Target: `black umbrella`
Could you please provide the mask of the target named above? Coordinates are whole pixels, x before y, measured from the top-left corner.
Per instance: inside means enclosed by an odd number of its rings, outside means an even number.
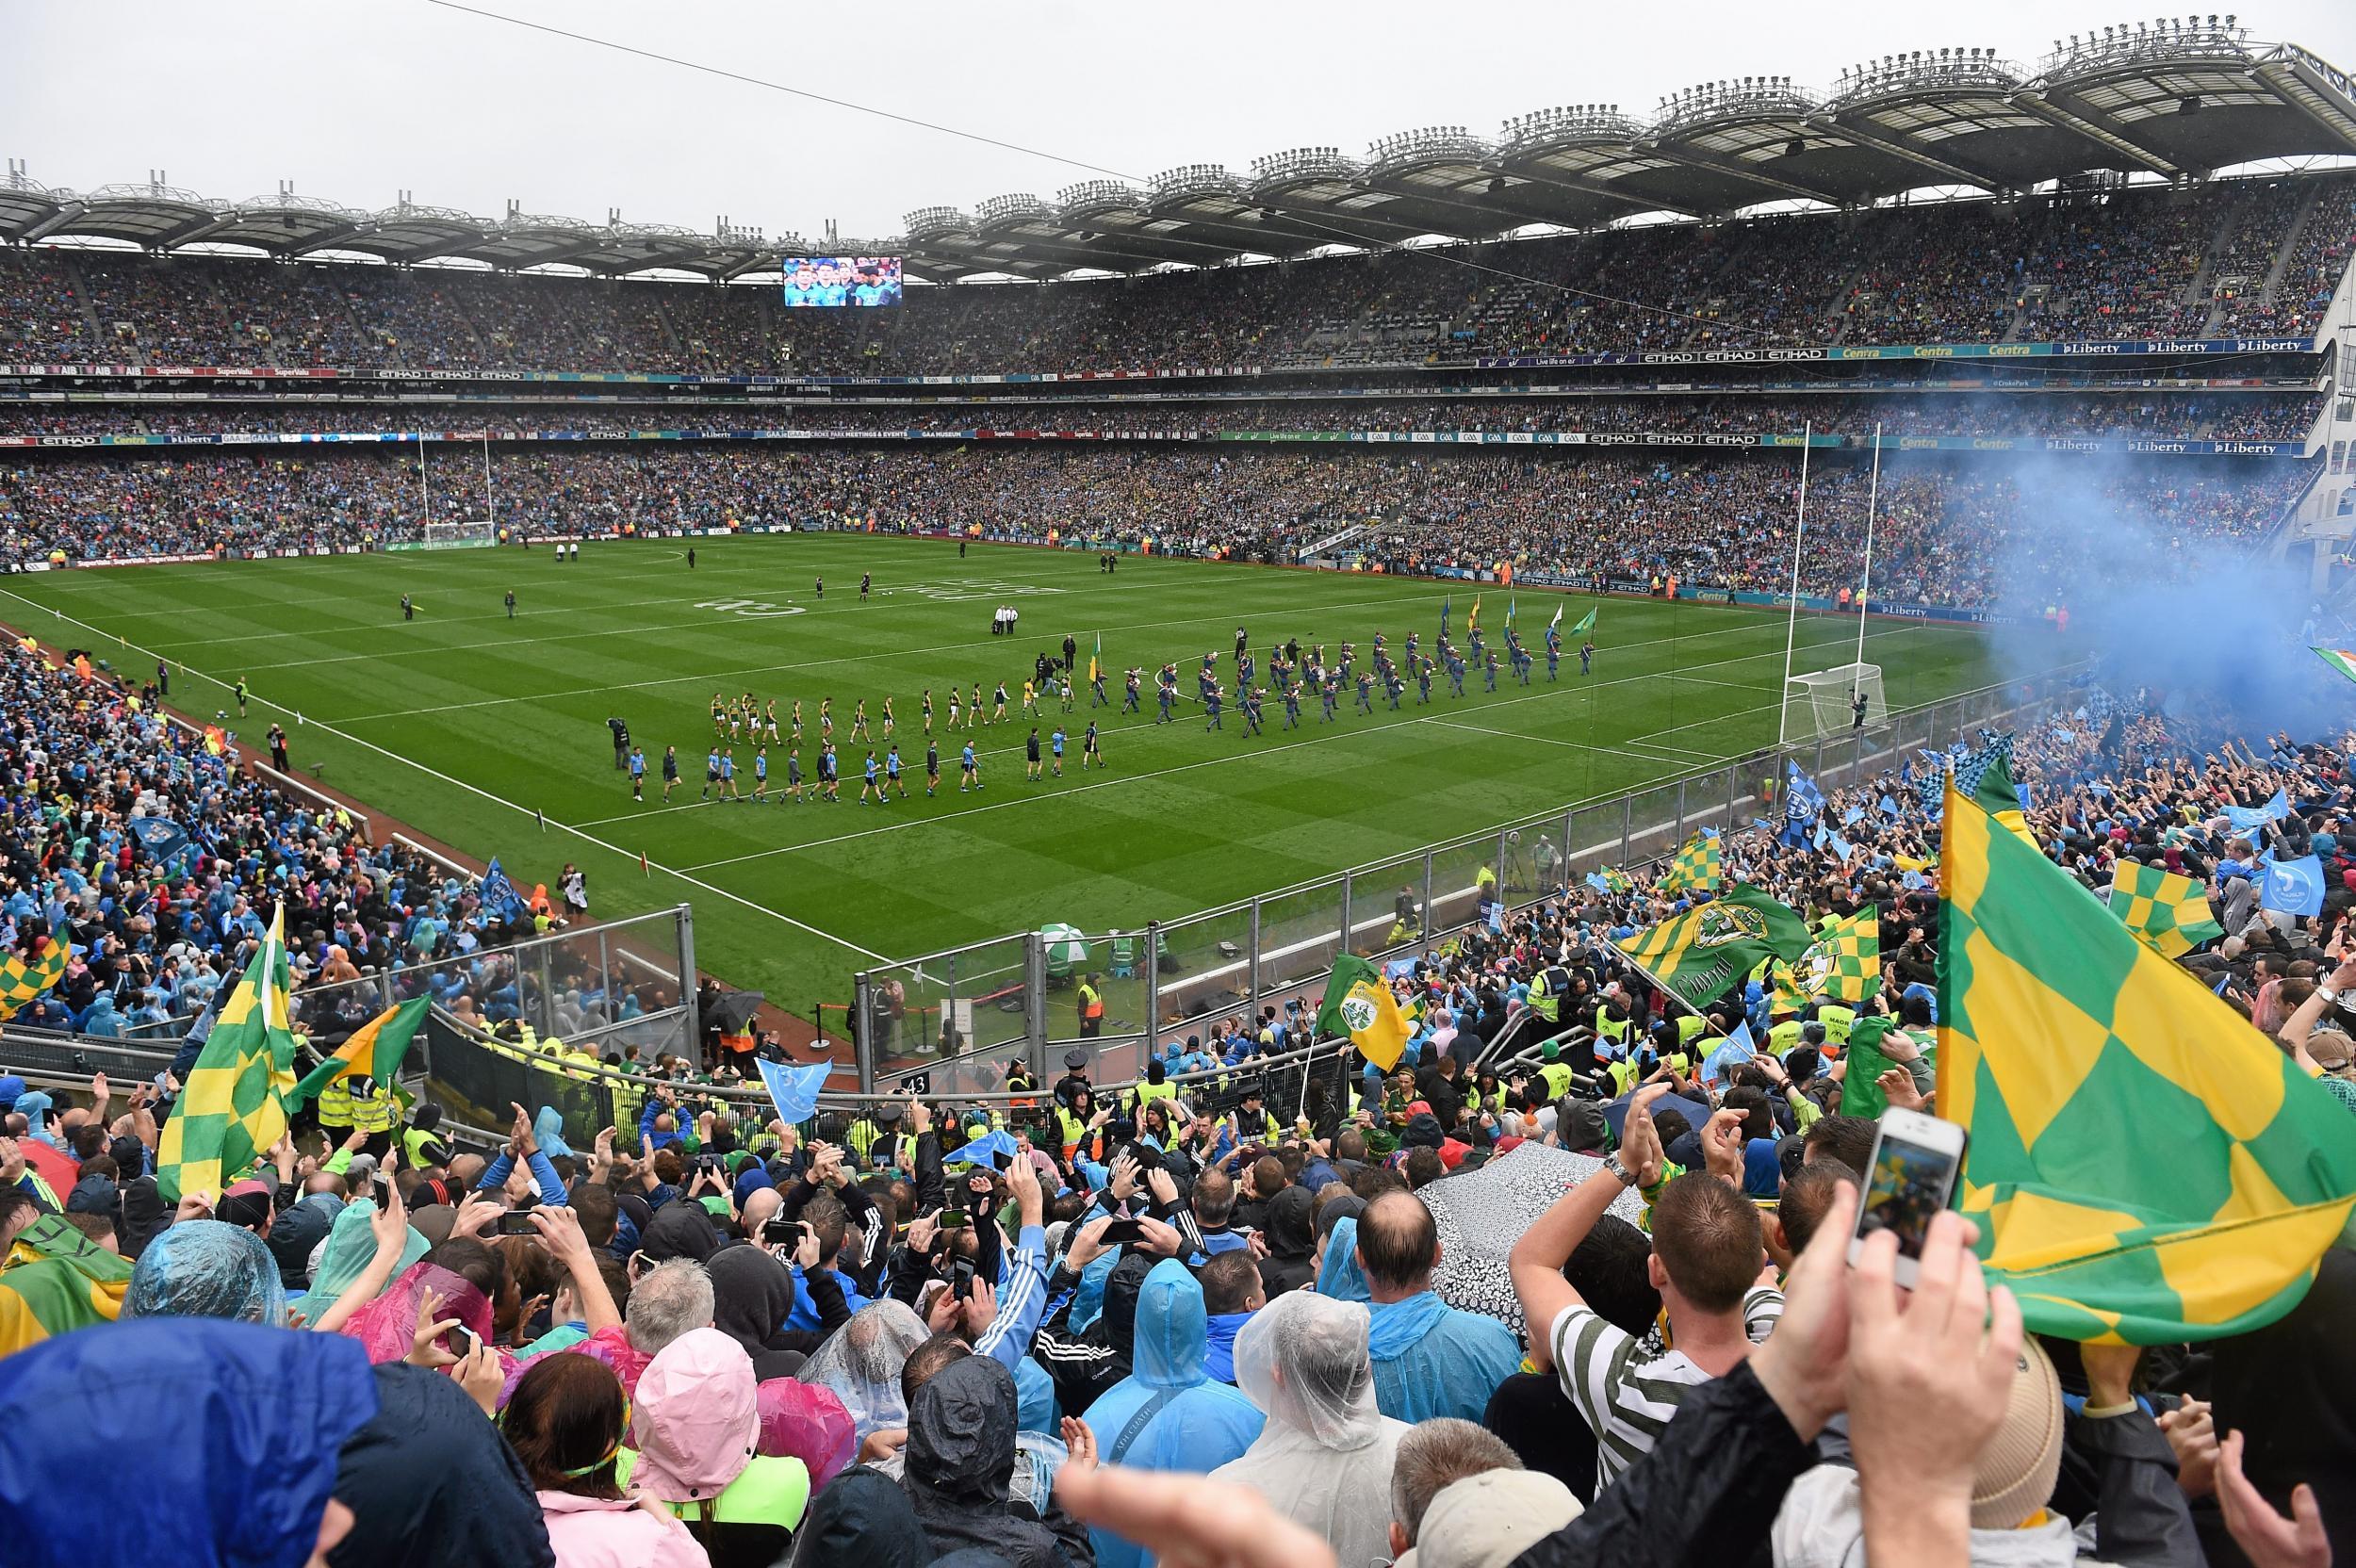
[[[703,1011],[707,1026],[715,1026],[724,1035],[743,1034],[753,1016],[765,1001],[765,993],[756,990],[736,990],[723,993],[709,1003]]]

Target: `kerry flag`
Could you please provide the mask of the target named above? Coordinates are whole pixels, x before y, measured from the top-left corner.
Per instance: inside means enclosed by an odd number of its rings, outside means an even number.
[[[1990,1280],[2013,1287],[2030,1331],[2073,1340],[2153,1345],[2242,1334],[2271,1323],[2298,1303],[2356,1205],[2356,1152],[2345,1108],[2195,975],[2135,935],[2064,872],[1963,793],[1947,794],[1938,968],[1938,1112],[1971,1132],[1957,1207],[1977,1223]]]
[[[288,962],[284,943],[282,906],[274,914],[270,931],[229,1001],[223,1004],[162,1131],[157,1155],[157,1189],[165,1203],[175,1204],[186,1192],[205,1191],[218,1198],[229,1182],[242,1176],[288,1129],[287,1094],[296,1087]]]
[[[1613,949],[1664,991],[1698,1012],[1768,959],[1796,962],[1811,945],[1808,930],[1798,914],[1756,888],[1738,884],[1711,902],[1641,932]]]
[[[1397,1065],[1411,1031],[1388,985],[1370,962],[1346,953],[1337,957],[1328,980],[1317,1022],[1317,1036],[1328,1038],[1347,1036],[1358,1052],[1385,1073]]]

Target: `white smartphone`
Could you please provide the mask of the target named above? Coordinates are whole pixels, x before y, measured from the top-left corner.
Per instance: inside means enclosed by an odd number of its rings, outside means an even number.
[[[1967,1138],[1961,1124],[1891,1107],[1881,1116],[1849,1252],[1851,1264],[1857,1263],[1865,1237],[1881,1229],[1894,1231],[1899,1242],[1894,1282],[1910,1290],[1915,1284],[1923,1238],[1933,1216],[1949,1205],[1961,1168]]]

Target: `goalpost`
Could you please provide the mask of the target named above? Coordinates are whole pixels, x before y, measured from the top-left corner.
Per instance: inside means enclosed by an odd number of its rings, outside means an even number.
[[[450,521],[428,520],[421,527],[423,547],[433,549],[490,547],[498,543],[495,524],[483,519],[458,519]]]
[[[1823,671],[1788,677],[1784,696],[1782,732],[1788,739],[1810,735],[1820,737],[1881,727],[1888,718],[1881,670],[1877,664],[1852,662]],[[1857,706],[1858,697],[1864,698],[1865,710],[1860,725]]]

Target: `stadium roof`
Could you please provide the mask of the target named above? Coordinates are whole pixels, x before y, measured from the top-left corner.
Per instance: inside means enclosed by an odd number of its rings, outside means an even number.
[[[1544,109],[1508,120],[1494,139],[1453,125],[1403,131],[1353,156],[1333,146],[1295,148],[1254,160],[1247,176],[1208,163],[1179,166],[1138,185],[1099,178],[1062,188],[1051,202],[1029,192],[908,212],[901,237],[813,242],[718,224],[711,235],[608,218],[604,224],[510,211],[496,222],[408,200],[374,214],[290,193],[225,204],[151,181],[81,192],[40,187],[15,169],[0,189],[0,241],[97,237],[166,252],[199,243],[252,246],[282,257],[347,251],[401,263],[456,257],[513,270],[559,263],[611,276],[666,268],[723,280],[773,268],[778,254],[905,253],[912,272],[944,282],[983,273],[1047,278],[1084,269],[1128,273],[1168,264],[1210,265],[1248,254],[1293,257],[1328,246],[1378,247],[1432,235],[1482,240],[1535,223],[1586,228],[1645,211],[1713,216],[1793,199],[1848,207],[1931,186],[2009,191],[2102,172],[2184,180],[2265,158],[2356,155],[2356,103],[2348,75],[2296,44],[2254,44],[2230,16],[2110,27],[2062,41],[2031,72],[1982,48],[1944,48],[1887,57],[1847,70],[1822,94],[1772,75],[1708,83],[1664,99],[1648,118],[1602,105]]]

